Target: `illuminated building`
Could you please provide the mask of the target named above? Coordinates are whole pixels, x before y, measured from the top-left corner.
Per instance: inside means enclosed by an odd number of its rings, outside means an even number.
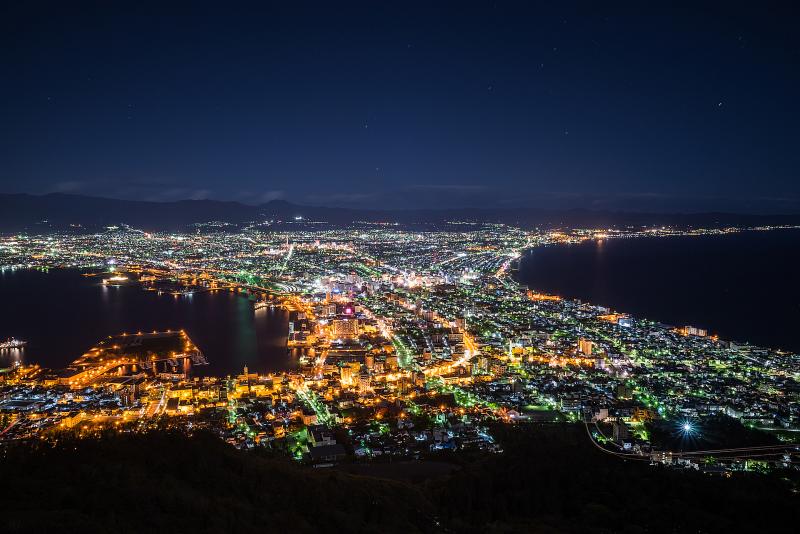
[[[336,319],[332,321],[331,327],[332,331],[332,336],[337,339],[342,338],[348,338],[357,337],[359,332],[358,324],[358,320],[354,319]]]
[[[579,343],[579,352],[587,356],[592,354],[594,347],[594,343],[589,340],[584,338],[580,338]]]
[[[357,384],[361,365],[356,362],[348,362],[340,366],[340,378],[342,386],[353,386]]]
[[[705,329],[694,327],[688,325],[679,330],[683,335],[690,336],[694,336],[703,337],[707,336],[707,330]]]
[[[371,379],[369,375],[363,372],[359,377],[359,393],[364,394],[369,392],[371,388]]]

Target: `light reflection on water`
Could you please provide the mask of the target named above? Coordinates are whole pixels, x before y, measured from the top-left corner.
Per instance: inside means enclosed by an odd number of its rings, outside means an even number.
[[[288,330],[288,312],[279,308],[268,308],[254,312],[250,301],[246,296],[225,291],[197,293],[190,297],[145,291],[136,284],[109,286],[99,283],[97,278],[85,277],[75,270],[53,270],[48,273],[29,270],[6,271],[0,274],[0,339],[14,337],[28,342],[26,348],[0,352],[0,368],[9,367],[11,361],[28,364],[37,363],[45,367],[62,368],[107,336],[128,332],[184,329],[209,362],[209,366],[195,367],[196,374],[221,376],[240,373],[245,365],[253,372],[268,372],[294,368],[297,364],[297,357],[290,354],[286,346]]]
[[[0,349],[0,368],[13,368],[21,365],[24,361],[24,356],[25,350],[23,346],[22,348]]]

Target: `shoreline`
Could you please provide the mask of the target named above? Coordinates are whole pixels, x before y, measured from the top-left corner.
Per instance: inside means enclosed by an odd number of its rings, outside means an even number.
[[[609,244],[609,248],[620,247],[622,242],[628,239],[635,239],[630,244],[637,246],[645,242],[650,246],[659,242],[674,243],[679,239],[684,240],[691,238],[737,238],[753,236],[757,233],[790,235],[791,231],[796,236],[800,235],[800,227],[765,229],[743,229],[732,232],[712,234],[680,234],[665,236],[646,236],[638,235],[620,238],[614,237],[600,240],[588,239],[579,242],[559,243],[549,243],[525,249],[515,261],[518,266],[509,273],[510,278],[521,287],[543,294],[552,294],[564,299],[606,308],[613,312],[626,314],[636,318],[669,326],[683,326],[690,324],[708,329],[710,333],[717,333],[726,340],[742,340],[738,342],[753,346],[774,348],[785,352],[800,353],[800,347],[780,347],[782,341],[763,342],[743,339],[753,337],[753,332],[744,332],[739,327],[732,331],[726,331],[725,326],[726,321],[714,321],[713,317],[720,314],[707,313],[699,319],[692,310],[693,306],[669,309],[668,305],[663,313],[645,311],[646,306],[631,306],[630,300],[635,297],[640,302],[663,302],[663,296],[657,292],[662,288],[653,289],[652,283],[648,286],[654,294],[641,297],[633,295],[633,288],[620,289],[618,280],[609,281],[606,277],[603,282],[607,285],[617,284],[613,287],[603,287],[607,297],[621,295],[629,303],[610,302],[592,295],[590,290],[576,294],[579,290],[569,291],[559,290],[558,285],[569,285],[578,286],[585,281],[573,277],[574,273],[553,272],[552,265],[547,265],[547,276],[562,276],[565,280],[536,283],[529,279],[525,281],[522,273],[526,261],[530,262],[534,254],[545,251],[552,255],[554,250],[560,250],[560,255],[565,256],[571,251],[576,256],[580,251],[579,247],[589,248],[600,247],[604,244]],[[592,272],[597,268],[587,256],[577,260],[586,263],[587,271]],[[670,312],[674,315],[679,315],[687,320],[671,320],[666,317]],[[676,279],[691,273],[675,273]],[[620,251],[616,250],[611,252],[605,251],[606,262],[609,254]],[[731,265],[729,272],[736,272],[736,267]],[[547,258],[547,262],[554,263],[553,258]],[[735,317],[737,312],[726,312]],[[560,261],[564,265],[574,262]],[[699,299],[693,302],[703,302]],[[713,299],[707,298],[706,302]]]
[[[58,350],[63,357],[53,356],[53,345],[60,346],[64,337],[60,334],[49,334],[46,329],[40,332],[35,328],[28,328],[28,333],[8,330],[10,336],[24,337],[28,344],[24,349],[17,349],[23,365],[36,365],[50,369],[63,369],[69,367],[97,342],[109,336],[156,330],[161,331],[186,329],[196,338],[203,340],[213,330],[224,328],[229,332],[225,337],[232,341],[239,339],[238,330],[253,331],[254,339],[246,344],[258,354],[262,349],[261,334],[269,341],[275,332],[255,332],[255,324],[234,326],[228,321],[223,321],[225,310],[231,311],[234,322],[241,320],[237,312],[239,305],[227,305],[215,313],[217,320],[208,319],[198,310],[213,307],[207,302],[196,299],[224,298],[223,293],[243,298],[243,304],[252,308],[254,296],[236,291],[207,289],[179,295],[169,291],[150,288],[134,277],[118,284],[114,283],[102,284],[100,277],[113,274],[95,268],[57,267],[46,269],[35,267],[19,267],[11,271],[6,270],[6,275],[13,273],[25,275],[52,275],[68,277],[57,281],[71,284],[57,299],[75,298],[74,292],[91,302],[92,316],[102,320],[109,315],[112,328],[101,332],[94,338],[85,335],[87,343],[78,345],[74,338],[64,342],[74,350]],[[209,365],[199,372],[199,376],[236,374],[242,372],[236,358],[230,356],[235,350],[209,347],[207,343],[197,342],[203,352],[209,352]],[[81,289],[91,289],[111,295],[117,291],[130,291],[134,298],[127,302],[113,298],[109,301],[101,296],[88,296]],[[279,347],[285,360],[289,362],[291,349],[286,344],[286,333],[281,330],[285,342]],[[34,308],[28,308],[21,323],[41,321],[32,315]],[[259,357],[246,358],[252,368],[258,363]],[[217,367],[230,367],[229,372],[215,371]],[[278,364],[272,372],[280,372],[285,364]],[[185,308],[199,305],[200,309],[193,312]],[[3,351],[0,357],[7,359],[8,351]],[[6,367],[7,362],[0,361],[0,368]],[[274,356],[270,354],[264,357],[271,361]],[[3,328],[13,328],[6,322]],[[6,283],[13,283],[6,277]],[[39,292],[30,298],[37,298]],[[256,320],[254,309],[252,319]],[[225,364],[226,358],[232,364]]]

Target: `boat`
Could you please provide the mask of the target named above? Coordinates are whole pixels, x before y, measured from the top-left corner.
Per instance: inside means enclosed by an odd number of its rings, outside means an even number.
[[[103,285],[113,285],[117,286],[129,280],[128,277],[120,275],[116,275],[109,278],[101,280]]]
[[[28,342],[20,340],[14,338],[10,338],[4,342],[0,342],[0,349],[16,349],[24,347]]]
[[[172,291],[172,295],[178,297],[176,296],[187,297],[192,297],[194,293],[194,290],[189,288],[183,288]]]
[[[272,305],[271,304],[271,303],[265,300],[262,300],[254,302],[253,307],[255,311],[266,308]]]

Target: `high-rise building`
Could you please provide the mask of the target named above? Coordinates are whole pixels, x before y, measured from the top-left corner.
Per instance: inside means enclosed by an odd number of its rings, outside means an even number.
[[[353,372],[352,368],[347,365],[343,365],[340,369],[340,381],[343,386],[349,386],[353,384]]]
[[[369,392],[371,385],[371,380],[369,375],[363,372],[359,377],[359,392],[363,394]]]
[[[340,372],[340,378],[342,386],[354,386],[358,385],[359,376],[361,369],[361,365],[359,362],[350,362],[342,363],[339,370]]]
[[[584,338],[579,338],[579,352],[585,355],[591,355],[593,351],[594,346],[593,342],[589,340]]]
[[[704,337],[708,334],[706,329],[699,328],[692,326],[686,325],[682,330],[682,334],[689,336],[695,336]]]
[[[332,334],[334,338],[348,338],[357,337],[359,332],[358,325],[358,321],[355,319],[335,319],[332,323]]]

